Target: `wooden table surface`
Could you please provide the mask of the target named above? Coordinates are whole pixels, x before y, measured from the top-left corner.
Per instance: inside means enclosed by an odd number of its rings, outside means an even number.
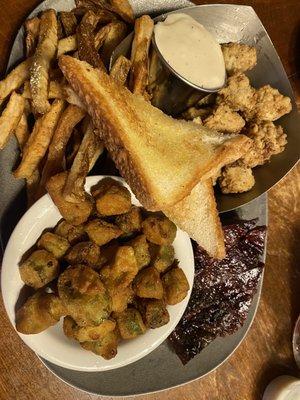
[[[299,289],[300,285],[300,248],[299,244],[300,230],[300,166],[298,166],[269,193],[269,229],[267,259],[262,295],[257,315],[247,337],[232,357],[214,372],[202,379],[180,388],[152,395],[142,397],[146,400],[254,400],[261,399],[263,391],[270,380],[281,374],[297,375],[297,369],[292,355],[291,340],[293,326],[300,311]],[[96,397],[81,392],[68,386],[51,374],[22,342],[12,328],[8,320],[1,299],[0,309],[0,400],[88,400]],[[300,100],[300,0],[248,0],[248,4],[253,6],[268,31],[281,58],[297,94],[298,104]],[[13,38],[25,17],[39,2],[38,0],[0,0],[0,72],[4,72]],[[243,4],[245,0],[236,0],[232,2]],[[226,0],[220,3],[231,3]]]

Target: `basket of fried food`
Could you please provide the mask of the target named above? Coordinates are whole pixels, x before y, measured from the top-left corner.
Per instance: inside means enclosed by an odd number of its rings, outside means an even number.
[[[110,178],[105,178],[90,190],[94,208],[89,217],[84,223],[73,225],[62,218],[55,228],[43,232],[35,245],[20,263],[19,273],[24,283],[36,291],[16,313],[16,327],[19,332],[25,334],[37,334],[55,324],[63,317],[63,330],[67,337],[78,342],[84,348],[108,360],[117,355],[117,347],[120,341],[133,339],[151,329],[158,328],[170,322],[167,306],[179,303],[186,297],[189,289],[187,278],[175,258],[173,243],[176,235],[176,226],[163,214],[146,212],[143,208],[132,205],[130,192],[119,182]]]

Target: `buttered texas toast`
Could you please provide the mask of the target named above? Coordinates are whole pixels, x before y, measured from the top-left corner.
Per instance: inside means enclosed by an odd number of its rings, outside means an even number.
[[[102,138],[121,174],[128,183],[139,200],[147,209],[160,210],[176,203],[188,195],[200,179],[212,176],[218,168],[241,157],[247,150],[250,140],[242,135],[226,135],[217,133],[191,122],[175,120],[154,107],[139,96],[134,95],[125,88],[120,86],[110,77],[101,71],[93,69],[89,64],[67,56],[62,56],[59,62],[61,69],[75,91],[86,106],[96,125],[102,133]]]

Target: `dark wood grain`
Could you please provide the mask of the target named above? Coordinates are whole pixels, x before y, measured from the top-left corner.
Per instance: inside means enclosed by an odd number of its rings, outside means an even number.
[[[266,269],[261,300],[256,318],[247,337],[232,357],[214,372],[202,379],[180,388],[162,393],[143,397],[148,400],[256,400],[261,398],[264,389],[270,380],[280,374],[297,374],[296,367],[292,356],[291,343],[292,329],[297,316],[300,311],[299,291],[300,283],[300,249],[299,245],[300,229],[300,166],[298,166],[269,193],[269,231]],[[35,356],[22,342],[12,328],[7,318],[1,300],[0,305],[0,400],[91,400],[95,397],[73,389],[61,382],[46,369]],[[300,0],[252,0],[247,3],[253,6],[268,31],[281,58],[297,94],[298,104],[300,104],[300,50],[300,23]],[[11,44],[19,26],[28,14],[40,1],[34,0],[0,0],[0,72],[4,73]],[[245,4],[244,0],[235,0],[236,4]],[[225,0],[219,3],[230,3]]]

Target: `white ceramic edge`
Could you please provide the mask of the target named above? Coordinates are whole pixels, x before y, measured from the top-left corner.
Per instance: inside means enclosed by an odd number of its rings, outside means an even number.
[[[143,351],[134,356],[130,357],[122,362],[118,362],[115,366],[113,365],[90,367],[83,367],[77,368],[54,357],[53,357],[39,348],[38,349],[31,343],[29,344],[27,340],[27,336],[20,333],[16,330],[15,323],[15,317],[9,310],[10,306],[5,296],[5,292],[2,288],[6,286],[6,283],[9,278],[11,253],[14,246],[14,242],[18,236],[20,230],[24,220],[28,218],[28,214],[33,212],[35,209],[46,208],[51,200],[50,196],[46,194],[33,205],[22,217],[15,228],[9,240],[5,250],[2,265],[1,280],[2,296],[6,312],[12,325],[19,336],[25,344],[39,356],[51,362],[64,368],[85,372],[97,372],[106,371],[119,368],[130,364],[144,357],[158,347],[170,334],[174,329],[180,320],[187,306],[191,293],[193,285],[194,265],[194,258],[193,251],[190,239],[187,234],[179,230],[177,231],[186,236],[186,247],[187,257],[190,261],[189,267],[193,273],[191,275],[189,282],[190,288],[188,293],[184,300],[180,303],[181,307],[181,310],[173,320],[173,322],[168,324],[168,328],[163,335],[150,346]],[[97,176],[89,176],[87,179],[87,186],[91,186],[95,184],[101,179],[107,177],[107,175],[99,175]],[[129,187],[123,179],[118,177],[112,177],[123,183],[128,189]],[[138,203],[133,193],[131,192],[135,203]]]

